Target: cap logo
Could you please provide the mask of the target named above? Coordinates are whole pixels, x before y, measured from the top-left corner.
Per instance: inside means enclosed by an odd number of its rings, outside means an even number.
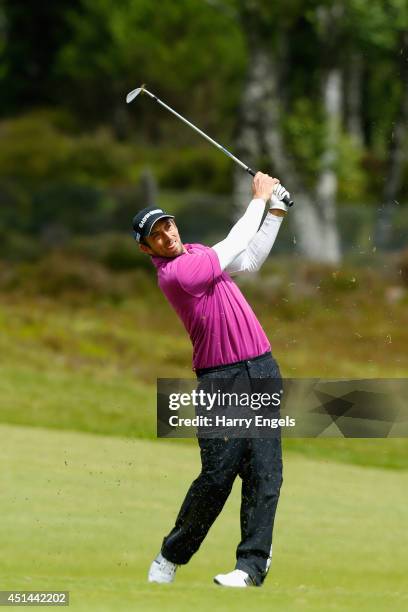
[[[163,213],[163,210],[161,209],[155,209],[151,211],[150,211],[144,215],[140,222],[139,223],[139,228],[142,229],[149,217],[155,214],[159,213]]]

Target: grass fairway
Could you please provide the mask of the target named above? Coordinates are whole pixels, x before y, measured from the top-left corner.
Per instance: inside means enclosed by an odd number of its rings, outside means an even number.
[[[150,585],[145,581],[148,564],[159,548],[162,537],[169,529],[188,486],[198,470],[198,452],[194,447],[167,442],[128,439],[83,433],[1,424],[1,549],[0,572],[2,589],[58,589],[71,591],[71,610],[144,610],[200,611],[209,610],[367,610],[402,611],[408,608],[406,585],[407,572],[408,472],[347,465],[288,454],[284,466],[284,484],[277,517],[271,573],[262,589],[224,590],[212,584],[213,573],[232,570],[238,536],[239,483],[201,549],[188,566],[180,568],[175,585]]]

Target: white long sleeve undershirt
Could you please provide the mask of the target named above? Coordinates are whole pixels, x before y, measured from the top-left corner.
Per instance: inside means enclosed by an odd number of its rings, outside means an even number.
[[[246,250],[235,258],[225,269],[229,274],[235,274],[241,272],[254,272],[259,270],[268,256],[274,244],[282,222],[283,217],[279,217],[272,214],[268,213],[261,227],[249,244]]]
[[[255,235],[261,223],[265,208],[265,203],[263,199],[256,198],[250,202],[244,214],[234,225],[225,239],[213,246],[213,248],[217,253],[220,263],[221,269],[224,271],[231,262],[246,249],[249,243]]]
[[[212,247],[217,253],[220,263],[221,269],[231,274],[247,271],[252,272],[259,270],[266,259],[276,239],[283,217],[278,217],[268,212],[260,228],[259,227],[265,207],[263,199],[253,199],[249,205],[245,213],[233,227],[226,238]]]

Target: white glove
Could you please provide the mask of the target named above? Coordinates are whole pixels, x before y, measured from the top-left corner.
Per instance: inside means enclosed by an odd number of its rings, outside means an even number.
[[[274,189],[274,191],[270,199],[270,204],[269,209],[279,209],[287,212],[289,208],[283,201],[283,199],[286,195],[290,199],[290,194],[281,184],[277,184]]]

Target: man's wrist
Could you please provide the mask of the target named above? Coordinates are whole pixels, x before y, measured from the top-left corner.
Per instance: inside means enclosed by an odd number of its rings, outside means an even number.
[[[270,208],[268,212],[273,215],[278,217],[282,217],[286,216],[286,212],[288,212],[281,209],[274,208]]]
[[[263,200],[265,204],[267,203],[270,198],[271,197],[266,195],[264,196],[256,194],[255,193],[252,197],[253,200]]]
[[[269,207],[270,210],[280,210],[286,213],[289,209],[289,207],[284,201],[280,199],[275,195],[273,194],[270,200]]]

